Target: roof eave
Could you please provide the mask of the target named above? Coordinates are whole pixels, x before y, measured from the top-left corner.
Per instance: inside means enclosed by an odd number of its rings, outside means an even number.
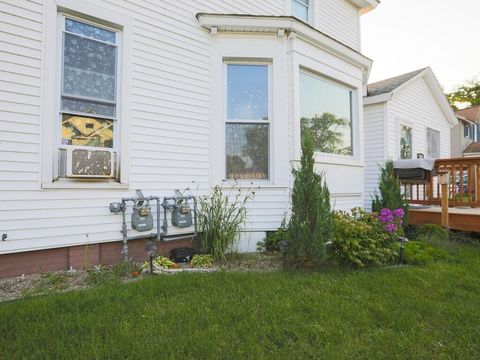
[[[359,11],[361,15],[362,15],[374,9],[380,4],[380,0],[350,0],[351,4],[352,3],[359,8]]]
[[[298,38],[308,41],[318,47],[362,69],[364,83],[367,82],[370,71],[373,61],[356,50],[327,35],[296,18],[291,16],[270,16],[258,15],[198,13],[196,16],[199,23],[202,27],[211,31],[214,27],[217,31],[238,32],[248,32],[277,33],[279,29],[289,33],[294,32]]]

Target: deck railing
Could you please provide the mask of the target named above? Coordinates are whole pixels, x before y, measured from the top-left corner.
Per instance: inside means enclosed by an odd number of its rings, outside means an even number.
[[[435,205],[440,205],[441,199],[441,194],[440,185],[438,182],[438,172],[447,172],[449,175],[449,206],[480,207],[480,157],[466,157],[464,158],[438,159],[435,163],[435,168],[437,176],[432,176],[430,181],[420,182],[406,181],[402,181],[401,186],[409,204]]]

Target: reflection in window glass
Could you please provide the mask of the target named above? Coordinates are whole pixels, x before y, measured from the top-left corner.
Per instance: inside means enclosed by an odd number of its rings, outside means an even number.
[[[63,114],[62,119],[62,145],[69,145],[113,148],[113,131],[114,121],[106,119],[92,118],[81,116]]]
[[[300,107],[302,134],[309,128],[312,134],[316,151],[327,153],[353,156],[352,135],[352,91],[344,87],[331,82],[309,73],[300,72]]]
[[[401,126],[400,147],[400,158],[403,159],[412,159],[412,128],[404,125]]]
[[[299,19],[305,21],[303,22],[308,22],[309,18],[309,0],[292,0],[292,15]]]
[[[268,120],[268,65],[263,65],[227,64],[227,119],[234,120]]]
[[[269,128],[269,124],[249,124],[227,123],[226,126],[226,175],[228,179],[268,179],[269,147],[269,142],[268,138]]]

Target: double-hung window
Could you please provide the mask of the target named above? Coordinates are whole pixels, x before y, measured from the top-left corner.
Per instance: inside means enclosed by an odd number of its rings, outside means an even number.
[[[226,114],[225,131],[226,179],[265,180],[269,179],[270,137],[270,64],[258,63],[226,63]]]
[[[400,159],[412,159],[412,128],[408,126],[404,125],[401,125],[400,134]]]
[[[292,10],[292,15],[301,20],[308,23],[309,19],[310,15],[309,16],[310,8],[310,2],[313,0],[292,0],[291,6]]]
[[[101,25],[70,17],[61,15],[61,66],[60,119],[60,149],[77,148],[113,150],[116,146],[117,139],[118,105],[117,101],[118,75],[118,60],[119,32]]]
[[[429,128],[427,128],[427,154],[428,158],[433,159],[441,158],[440,157],[440,132]]]

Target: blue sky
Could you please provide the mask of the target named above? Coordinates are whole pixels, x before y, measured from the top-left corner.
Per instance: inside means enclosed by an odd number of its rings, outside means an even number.
[[[480,0],[383,0],[376,9],[362,16],[362,53],[374,60],[370,82],[380,80],[424,67],[431,66],[438,79],[446,91],[450,91],[456,86],[476,77],[480,81]]]

